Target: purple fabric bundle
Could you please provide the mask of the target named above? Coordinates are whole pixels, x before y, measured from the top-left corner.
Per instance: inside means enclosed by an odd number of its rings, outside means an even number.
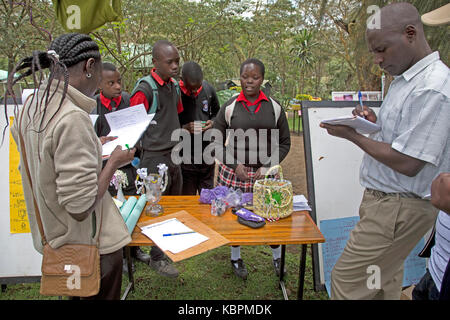
[[[228,187],[224,186],[218,186],[212,189],[202,189],[200,195],[200,197],[199,202],[207,204],[211,204],[211,201],[225,197],[228,193],[229,191]]]
[[[242,193],[238,190],[234,191],[225,186],[218,186],[212,189],[202,189],[200,195],[199,202],[207,204],[211,204],[212,200],[223,199],[228,200],[232,200],[228,197],[235,199],[236,196],[239,196],[239,203],[241,206],[250,204],[251,206],[253,199],[253,193]],[[234,203],[236,201],[231,201]]]
[[[241,205],[243,205],[252,204],[253,202],[253,193],[244,193],[242,194]]]

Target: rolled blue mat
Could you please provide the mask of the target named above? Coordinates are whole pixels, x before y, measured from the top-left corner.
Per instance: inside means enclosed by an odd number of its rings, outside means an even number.
[[[128,198],[128,199],[122,206],[120,210],[121,215],[125,222],[126,222],[131,213],[137,202],[137,198],[132,196]]]
[[[144,194],[140,196],[140,197],[133,209],[126,222],[127,227],[130,234],[132,233],[141,214],[146,204],[146,195]]]

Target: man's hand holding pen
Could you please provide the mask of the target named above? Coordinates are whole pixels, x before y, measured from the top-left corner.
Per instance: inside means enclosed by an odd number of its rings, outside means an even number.
[[[364,105],[357,105],[353,111],[352,110],[352,114],[358,116],[362,117],[371,122],[376,123],[377,119],[377,117],[373,110],[368,107]]]

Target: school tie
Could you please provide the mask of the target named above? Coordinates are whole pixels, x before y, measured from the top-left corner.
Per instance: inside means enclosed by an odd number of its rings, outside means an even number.
[[[117,109],[116,102],[113,100],[112,99],[110,103],[111,109],[111,111],[116,111]]]

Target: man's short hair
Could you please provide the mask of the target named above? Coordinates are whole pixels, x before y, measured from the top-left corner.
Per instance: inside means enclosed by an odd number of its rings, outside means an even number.
[[[155,59],[159,59],[160,57],[159,55],[162,48],[165,47],[175,47],[170,41],[166,40],[159,40],[153,45],[152,52],[152,57]]]
[[[117,71],[117,69],[115,65],[111,63],[107,62],[103,62],[102,64],[103,70],[108,71]]]
[[[199,64],[193,61],[188,61],[183,64],[182,71],[182,76],[185,81],[189,80],[190,82],[195,83],[199,83],[203,81],[203,73],[201,68]]]

